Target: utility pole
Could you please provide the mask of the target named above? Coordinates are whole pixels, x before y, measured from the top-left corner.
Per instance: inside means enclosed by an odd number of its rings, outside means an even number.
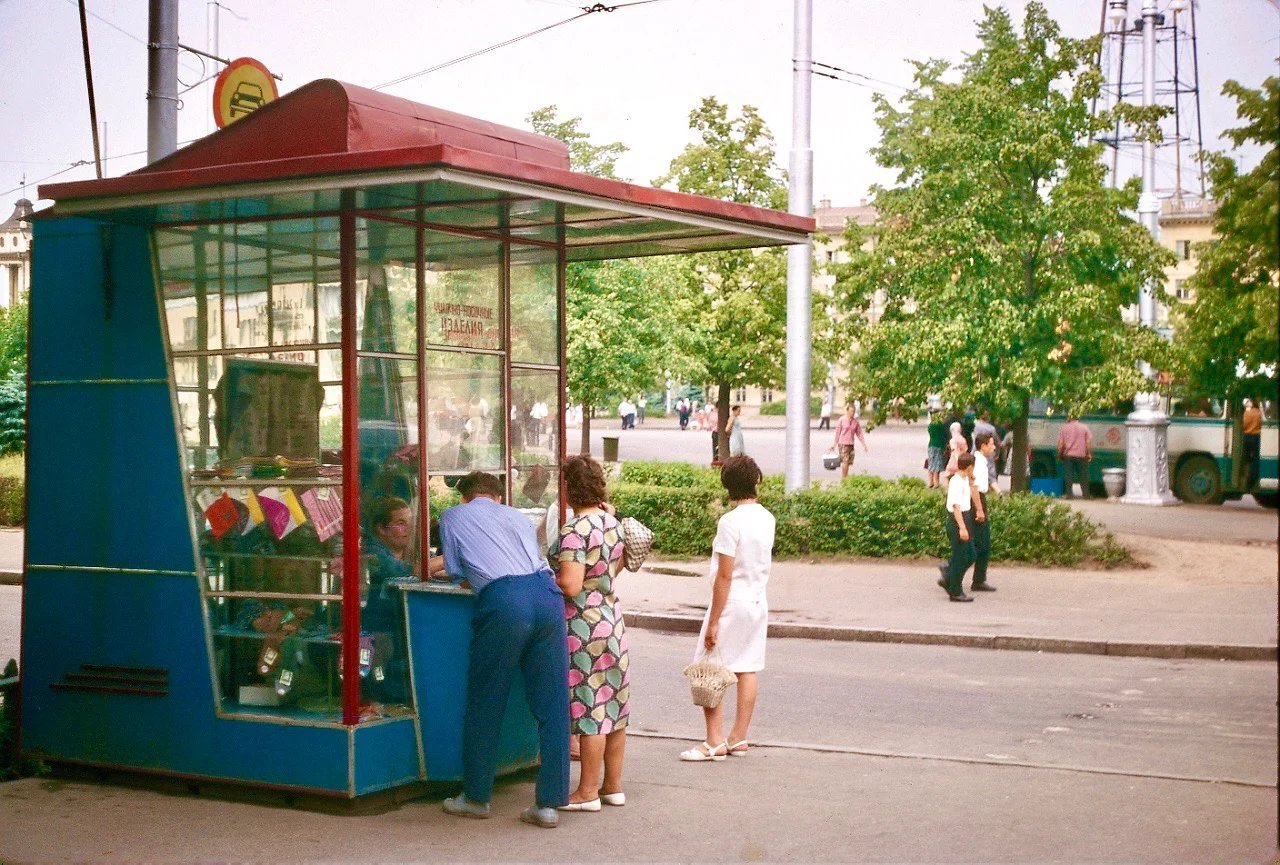
[[[790,492],[805,488],[809,484],[811,359],[811,290],[812,242],[808,239],[802,244],[793,245],[788,249],[786,349],[786,380],[785,489]],[[812,0],[794,0],[793,113],[793,140],[789,163],[789,213],[812,217],[812,152],[810,139],[812,26]]]
[[[1155,239],[1160,239],[1159,216],[1160,204],[1155,192],[1155,142],[1149,138],[1142,145],[1141,193],[1138,205],[1138,211],[1142,222]],[[1155,66],[1157,13],[1156,0],[1143,0],[1142,7],[1143,47],[1142,51],[1143,72],[1142,106],[1146,108],[1155,104]],[[1142,327],[1154,328],[1156,324],[1155,286],[1151,280],[1140,287],[1139,304],[1139,322]]]
[[[149,0],[148,53],[148,162],[154,162],[175,151],[177,146],[177,114],[178,0]]]

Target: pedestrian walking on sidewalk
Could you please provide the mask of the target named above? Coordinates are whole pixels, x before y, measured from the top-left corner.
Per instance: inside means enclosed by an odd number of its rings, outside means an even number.
[[[734,405],[731,409],[731,415],[726,425],[725,430],[729,443],[729,456],[744,456],[745,450],[743,428],[741,415],[742,411],[741,405]]]
[[[975,558],[974,546],[970,530],[970,514],[973,500],[972,479],[975,460],[973,454],[963,453],[957,457],[957,469],[948,482],[946,529],[951,549],[949,561],[939,567],[943,577],[937,581],[947,592],[951,601],[960,602],[971,602],[973,598],[963,592],[963,582],[965,574]]]
[[[830,429],[830,418],[833,406],[830,396],[824,396],[821,405],[819,423],[817,429]]]
[[[975,433],[975,444],[973,478],[972,519],[969,528],[974,548],[974,567],[971,591],[995,591],[995,587],[987,583],[987,571],[991,548],[991,531],[988,504],[988,495],[995,496],[999,494],[995,456],[997,449],[995,432],[982,430]]]
[[[845,413],[837,423],[834,436],[833,446],[839,449],[842,481],[847,476],[854,461],[854,449],[855,439],[861,441],[865,454],[869,452],[864,432],[861,424],[855,414],[854,403],[850,402],[845,405]]]
[[[758,693],[757,673],[764,669],[768,623],[767,584],[770,577],[776,518],[757,501],[757,489],[763,475],[754,460],[746,455],[728,457],[721,469],[721,481],[735,507],[720,518],[713,544],[710,573],[714,580],[712,598],[699,635],[695,660],[716,649],[725,667],[737,674],[735,718],[727,736],[724,731],[724,707],[704,708],[705,737],[702,743],[679,754],[682,762],[724,761],[728,756],[745,757],[749,750],[748,732]]]

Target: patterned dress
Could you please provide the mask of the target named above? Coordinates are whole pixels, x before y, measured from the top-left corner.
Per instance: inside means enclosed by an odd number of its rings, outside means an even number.
[[[608,513],[576,517],[563,527],[553,555],[561,563],[578,562],[585,566],[583,587],[577,596],[565,600],[569,664],[570,710],[572,733],[586,735],[606,734],[626,727],[630,711],[629,658],[625,627],[613,590],[612,565],[623,557],[622,537],[616,518]]]

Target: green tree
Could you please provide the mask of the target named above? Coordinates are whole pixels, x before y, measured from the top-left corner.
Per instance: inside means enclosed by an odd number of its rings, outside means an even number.
[[[695,331],[700,361],[707,379],[716,385],[721,454],[727,454],[727,437],[722,433],[728,418],[731,389],[748,385],[767,387],[780,385],[785,377],[786,253],[776,248],[762,251],[743,250],[700,254],[686,258],[681,265],[686,285],[696,301],[688,327]],[[709,96],[690,112],[690,126],[698,138],[671,162],[667,173],[653,182],[660,186],[673,185],[677,190],[759,207],[786,208],[786,189],[784,173],[776,166],[774,138],[754,106],[744,106],[738,116],[732,118],[726,105]]]
[[[28,308],[25,299],[9,307],[0,308],[0,377],[8,376],[11,371],[16,370],[25,371],[27,364],[27,330]]]
[[[988,8],[978,26],[980,47],[953,73],[943,61],[917,63],[914,84],[897,107],[877,96],[876,115],[883,139],[874,153],[880,165],[897,169],[897,186],[873,190],[879,215],[875,248],[840,269],[836,290],[845,308],[854,314],[866,309],[877,291],[883,292],[885,311],[878,324],[858,326],[852,390],[920,406],[931,392],[959,405],[982,404],[1014,425],[1014,489],[1026,488],[1027,418],[1030,398],[1043,397],[1069,412],[1108,405],[1147,386],[1135,366],[1140,359],[1157,364],[1163,349],[1153,330],[1125,326],[1120,309],[1135,302],[1140,284],[1159,278],[1172,257],[1127,213],[1137,206],[1137,184],[1109,190],[1094,135],[1110,126],[1114,118],[1090,113],[1090,100],[1099,92],[1101,77],[1095,63],[1097,41],[1066,38],[1039,2],[1029,3],[1020,34],[1005,10]],[[1126,116],[1150,133],[1154,112],[1125,108]],[[857,230],[847,232],[849,249],[857,250],[865,237]]]
[[[1238,115],[1245,125],[1225,132],[1236,149],[1249,141],[1267,148],[1258,166],[1242,174],[1235,161],[1220,153],[1209,157],[1213,197],[1220,203],[1215,216],[1215,239],[1199,248],[1199,264],[1191,283],[1196,291],[1196,303],[1175,313],[1175,345],[1180,376],[1186,379],[1193,394],[1236,398],[1248,395],[1275,397],[1280,350],[1277,293],[1280,278],[1280,78],[1270,76],[1257,91],[1228,80],[1222,92],[1236,100]]]
[[[677,377],[699,374],[690,342],[693,336],[682,323],[691,313],[691,303],[679,271],[672,260],[657,258],[575,263],[566,267],[567,345],[567,378],[570,395],[584,408],[580,452],[589,454],[591,409],[649,390],[669,373]],[[581,128],[581,118],[560,119],[553,104],[532,112],[527,120],[536,132],[562,140],[569,148],[572,169],[604,177],[616,178],[616,160],[628,149],[620,141],[597,146]]]
[[[27,354],[27,325],[28,309],[27,304],[25,300],[7,308],[0,308],[0,454],[19,452],[25,450],[26,384]]]

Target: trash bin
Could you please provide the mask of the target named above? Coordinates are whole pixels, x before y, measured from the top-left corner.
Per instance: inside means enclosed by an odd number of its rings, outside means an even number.
[[[603,462],[617,462],[619,453],[619,436],[615,435],[605,435],[603,438]]]
[[[1101,473],[1104,486],[1109,500],[1116,501],[1124,495],[1126,483],[1126,472],[1124,468],[1115,467],[1103,469]]]

